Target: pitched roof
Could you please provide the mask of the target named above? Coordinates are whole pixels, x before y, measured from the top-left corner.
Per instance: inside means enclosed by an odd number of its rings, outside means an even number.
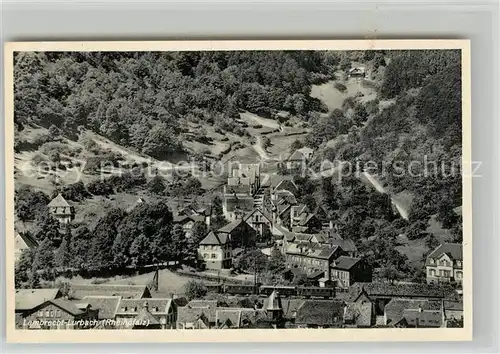
[[[148,309],[153,315],[158,314],[168,314],[172,303],[172,299],[168,298],[149,298],[145,299],[123,299],[119,302],[116,313],[117,315],[138,314],[141,310],[147,300]]]
[[[407,324],[412,326],[425,327],[434,327],[434,328],[442,326],[442,310],[426,310],[420,311],[417,309],[405,309],[403,312],[403,317]]]
[[[276,186],[274,189],[274,191],[283,190],[290,191],[288,192],[294,193],[298,191],[298,188],[294,181],[291,179],[282,179]]]
[[[441,298],[445,297],[447,289],[437,285],[427,284],[408,283],[400,284],[395,284],[374,282],[370,283],[366,282],[356,282],[349,289],[349,293],[357,297],[363,288],[370,297],[375,296],[407,297],[426,297]]]
[[[361,260],[360,258],[356,258],[344,256],[341,256],[335,260],[332,266],[333,269],[348,270],[349,270]]]
[[[98,319],[113,319],[118,308],[119,303],[122,297],[119,296],[86,296],[82,299],[90,304],[92,308],[98,310]]]
[[[16,289],[15,298],[15,311],[21,311],[30,310],[49,300],[53,300],[57,298],[61,295],[59,288],[52,288],[50,289]]]
[[[263,186],[267,186],[272,188],[273,189],[280,183],[285,180],[293,180],[293,176],[287,175],[265,175],[264,179],[261,184]]]
[[[182,307],[178,307],[177,312],[177,323],[193,323],[200,319],[204,320],[202,321],[208,324],[208,308],[198,307],[192,307],[188,305]]]
[[[297,150],[291,154],[288,158],[287,160],[290,161],[303,161],[305,158],[304,154],[298,150]]]
[[[344,315],[344,322],[347,322],[355,324],[359,326],[370,326],[372,323],[372,304],[369,302],[362,303],[356,302],[350,302],[346,304]]]
[[[423,310],[441,310],[441,304],[440,300],[426,300],[428,299],[419,300],[399,299],[395,298],[390,301],[385,307],[385,315],[387,324],[396,324],[402,320],[404,316],[404,311],[408,309],[417,310],[420,308]]]
[[[242,219],[238,219],[218,229],[217,232],[228,233],[230,233],[236,229],[240,224],[245,223],[247,222]]]
[[[49,302],[60,308],[66,312],[69,313],[74,316],[80,315],[84,313],[85,313],[78,305],[78,304],[61,298],[56,299],[51,300],[47,301]]]
[[[215,322],[216,311],[217,305],[217,300],[192,300],[185,306],[193,308],[200,308],[205,310],[205,314],[210,322]]]
[[[304,300],[301,306],[297,309],[297,313],[295,321],[296,324],[311,324],[324,326],[325,325],[334,325],[343,322],[343,316],[345,303],[343,301],[333,300]]]
[[[34,248],[38,246],[38,241],[32,236],[28,233],[16,233],[15,238],[15,249],[18,250],[22,250],[28,248]]]
[[[48,207],[70,207],[70,205],[68,203],[60,193],[48,204]]]
[[[244,322],[248,322],[248,324],[256,323],[256,315],[259,311],[252,308],[234,308],[220,307],[216,309],[216,319],[215,321],[218,327],[223,327],[238,328],[243,326]]]
[[[133,285],[111,284],[76,284],[72,283],[71,286],[71,296],[77,299],[82,299],[87,296],[120,296],[125,299],[134,298],[141,298],[149,296],[149,290],[146,285]]]
[[[140,311],[135,318],[135,322],[137,323],[146,324],[146,326],[156,325],[160,324],[160,322],[147,308],[143,307]]]
[[[244,222],[248,222],[247,220],[251,218],[251,216],[257,213],[259,213],[265,217],[269,222],[272,222],[272,218],[267,211],[266,211],[259,209],[254,209],[246,214],[243,218]]]
[[[439,246],[427,256],[427,261],[431,258],[436,258],[442,255],[442,254],[446,254],[452,259],[456,261],[457,260],[463,260],[463,253],[462,244],[456,243],[444,243]]]
[[[229,240],[227,234],[222,233],[220,234],[215,233],[211,230],[208,235],[198,244],[203,245],[225,245],[228,241]]]
[[[330,239],[330,244],[333,245],[339,246],[343,251],[348,252],[357,252],[357,248],[352,240],[348,239],[344,240],[345,239]]]
[[[293,254],[308,257],[329,260],[333,257],[333,255],[338,248],[337,246],[331,247],[327,245],[323,245],[315,243],[308,243],[304,242],[299,244],[295,243],[287,243],[286,254]]]

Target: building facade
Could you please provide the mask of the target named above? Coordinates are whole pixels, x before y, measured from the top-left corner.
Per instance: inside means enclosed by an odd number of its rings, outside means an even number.
[[[232,251],[229,238],[226,234],[217,234],[212,231],[200,242],[198,250],[199,259],[203,261],[207,269],[216,270],[227,269],[231,268],[232,258]]]
[[[363,259],[344,256],[340,256],[338,259],[334,260],[331,266],[331,279],[336,285],[336,286],[344,289],[348,289],[353,284],[357,282],[372,282],[372,270]]]
[[[463,275],[463,254],[462,245],[457,243],[444,243],[436,248],[436,249],[429,254],[426,260],[426,265],[427,283],[431,284],[455,282],[456,283],[462,283]]]
[[[285,256],[286,260],[286,266],[289,268],[298,268],[303,270],[307,274],[316,273],[320,271],[324,273],[323,277],[331,278],[330,269],[330,265],[332,261],[342,255],[344,251],[339,247],[331,247],[323,245],[310,243],[288,243]]]
[[[69,205],[69,204],[60,193],[48,204],[50,214],[62,224],[67,224],[71,222],[74,218],[75,213],[73,207]]]
[[[46,301],[33,309],[28,315],[24,317],[21,328],[26,329],[83,329],[94,328],[98,323],[98,311],[92,309],[89,303],[75,303],[59,298]]]

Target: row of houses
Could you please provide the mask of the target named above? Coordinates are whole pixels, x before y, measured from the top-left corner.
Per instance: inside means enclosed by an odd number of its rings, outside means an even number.
[[[416,284],[355,283],[344,296],[331,300],[283,298],[275,290],[270,296],[244,306],[239,305],[230,307],[215,300],[199,299],[188,301],[184,298],[172,295],[166,298],[152,297],[147,286],[113,285],[72,285],[72,296],[63,296],[59,289],[20,289],[16,291],[16,328],[33,329],[219,329],[244,328],[340,328],[357,327],[362,328],[385,327],[427,327],[432,328],[447,327],[450,321],[463,321],[463,303],[448,290],[434,285]]]

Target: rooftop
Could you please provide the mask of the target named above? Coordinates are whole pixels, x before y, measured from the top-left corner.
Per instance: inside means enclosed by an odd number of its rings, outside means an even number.
[[[65,300],[61,298],[56,298],[58,299],[49,300],[49,302],[62,309],[66,312],[69,313],[74,316],[80,315],[86,312],[82,311],[82,307],[77,303],[72,302],[68,300]]]
[[[15,296],[15,310],[18,311],[30,310],[49,300],[53,300],[61,296],[59,288],[52,288],[50,289],[16,289]]]
[[[117,296],[86,296],[81,300],[83,300],[90,304],[92,308],[98,310],[98,319],[112,319],[115,317],[121,297]]]
[[[387,324],[396,324],[402,320],[404,316],[404,311],[409,309],[416,310],[420,308],[423,310],[441,310],[441,300],[417,300],[399,299],[395,298],[388,303],[385,308],[385,313]]]
[[[358,282],[349,287],[349,294],[355,297],[364,289],[369,296],[379,296],[402,297],[423,297],[444,298],[448,290],[438,285],[411,283],[399,284],[395,284],[375,282],[370,283],[366,282]]]
[[[360,258],[356,258],[344,256],[341,256],[337,259],[336,259],[332,265],[332,268],[336,269],[345,270],[349,270],[361,260]]]
[[[70,207],[70,205],[68,203],[60,193],[48,204],[48,207]]]
[[[446,254],[453,260],[463,260],[463,251],[462,244],[456,243],[444,243],[439,246],[427,256],[427,259],[440,257],[442,254]]]
[[[326,326],[326,325],[330,326],[338,324],[342,322],[345,303],[343,301],[333,300],[305,300],[298,309],[295,322],[297,324],[308,324]]]
[[[356,302],[351,302],[346,304],[344,315],[344,321],[355,324],[359,326],[363,326],[364,327],[372,325],[372,304],[369,302],[362,303]]]
[[[38,246],[38,243],[36,239],[28,233],[24,233],[16,233],[15,240],[15,250],[29,248],[33,248]]]
[[[150,296],[149,290],[146,285],[132,285],[110,284],[77,284],[71,283],[71,297],[78,299],[82,299],[87,296],[119,296],[125,299],[132,298],[142,298]]]
[[[243,219],[238,219],[222,227],[217,230],[219,232],[226,233],[230,233],[236,229],[239,225],[243,223],[247,224],[246,223]]]
[[[224,245],[228,242],[229,238],[228,238],[227,234],[222,233],[220,234],[215,233],[211,230],[206,237],[200,242],[200,245],[220,245],[220,246]]]
[[[139,314],[144,304],[146,300],[148,305],[148,310],[154,315],[155,313],[162,314],[168,314],[172,303],[172,299],[168,298],[150,298],[146,299],[122,299],[118,305],[116,314],[120,315],[131,314]]]

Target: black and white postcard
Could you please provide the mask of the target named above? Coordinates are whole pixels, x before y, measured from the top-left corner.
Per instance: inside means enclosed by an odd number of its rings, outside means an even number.
[[[7,312],[8,340],[13,342],[262,341],[409,341],[472,340],[472,205],[471,179],[476,166],[471,162],[469,41],[459,40],[314,40],[302,41],[58,42],[7,43],[6,48],[6,226]]]

